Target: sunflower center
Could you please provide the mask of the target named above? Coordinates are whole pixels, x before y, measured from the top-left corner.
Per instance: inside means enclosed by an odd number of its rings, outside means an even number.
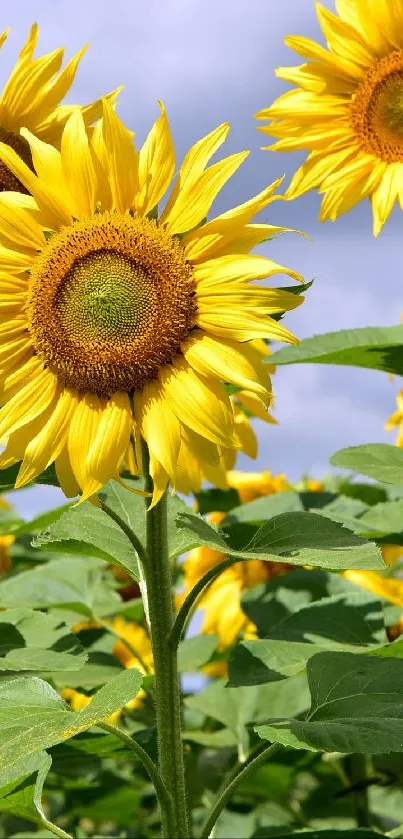
[[[10,146],[26,164],[31,169],[33,169],[33,165],[31,152],[29,144],[26,139],[21,136],[5,130],[0,125],[0,141]],[[7,191],[15,191],[28,194],[28,191],[18,179],[1,160],[0,163],[0,192]]]
[[[127,214],[105,213],[79,221],[55,234],[48,243],[33,268],[31,275],[28,312],[32,338],[36,351],[67,386],[104,395],[121,390],[131,392],[157,376],[160,367],[170,362],[180,351],[181,343],[193,325],[196,307],[192,269],[186,261],[180,242],[169,235],[152,220],[135,218]]]
[[[351,104],[351,119],[353,128],[364,151],[375,155],[387,163],[403,161],[403,51],[397,50],[381,59],[369,69],[356,91],[355,96]]]

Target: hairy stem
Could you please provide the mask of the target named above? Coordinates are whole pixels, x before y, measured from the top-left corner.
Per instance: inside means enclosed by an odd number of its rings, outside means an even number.
[[[176,647],[169,644],[168,639],[172,629],[174,617],[171,570],[169,561],[167,527],[167,497],[166,492],[157,504],[146,512],[147,534],[147,547],[144,573],[147,591],[155,676],[155,702],[157,729],[159,770],[163,781],[174,803],[174,816],[167,835],[171,839],[186,839],[189,835],[183,751],[181,733],[181,706]],[[152,478],[149,473],[149,460],[147,447],[143,445],[143,468],[145,479],[145,490],[151,492],[153,488]]]
[[[98,723],[97,726],[105,731],[114,735],[122,741],[128,748],[134,752],[146,770],[154,786],[157,796],[160,808],[163,831],[165,836],[169,836],[170,824],[174,816],[174,809],[172,799],[163,781],[157,768],[152,760],[139,743],[135,740],[122,729],[114,725],[106,723]]]

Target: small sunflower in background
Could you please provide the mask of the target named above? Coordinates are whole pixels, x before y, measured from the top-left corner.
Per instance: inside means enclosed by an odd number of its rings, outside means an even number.
[[[32,170],[32,155],[30,145],[20,133],[20,128],[27,128],[40,139],[56,146],[60,144],[63,129],[70,115],[79,106],[73,105],[60,105],[73,83],[79,63],[88,47],[84,47],[62,68],[64,49],[59,48],[50,53],[34,58],[34,52],[37,45],[39,29],[36,23],[31,26],[28,38],[21,51],[14,67],[0,95],[0,141],[9,145]],[[14,191],[26,193],[29,191],[2,161],[0,167],[0,191]],[[102,103],[100,99],[80,108],[86,125],[90,125],[102,116]],[[6,29],[0,36],[0,47],[4,44],[10,31]],[[119,90],[110,93],[108,98],[113,101]]]
[[[255,116],[260,120],[270,120],[260,130],[278,139],[276,143],[267,147],[276,151],[309,150],[308,158],[295,174],[286,195],[294,199],[312,188],[324,195],[319,220],[334,220],[367,196],[372,200],[374,236],[379,234],[396,201],[402,205],[403,199],[403,3],[399,0],[335,0],[336,15],[317,2],[317,13],[327,48],[306,37],[294,36],[286,38],[286,44],[303,57],[304,63],[299,66],[280,68],[276,71],[278,76],[296,86]]]
[[[0,387],[1,393],[0,440],[7,447],[0,457],[0,469],[22,461],[15,487],[24,486],[54,461],[60,485],[67,496],[90,497],[134,458],[141,471],[140,435],[148,443],[155,504],[169,484],[176,485],[182,445],[204,464],[219,466],[222,449],[238,448],[232,406],[225,382],[252,393],[266,411],[272,397],[269,375],[253,342],[257,337],[294,343],[298,340],[272,315],[297,307],[303,299],[282,289],[255,286],[252,281],[283,272],[300,281],[301,276],[265,257],[249,254],[250,249],[280,229],[267,224],[250,224],[255,214],[272,202],[277,182],[252,199],[206,223],[205,218],[217,194],[248,154],[242,151],[207,167],[208,161],[225,140],[230,126],[223,124],[194,145],[186,155],[162,213],[157,217],[157,207],[169,188],[175,171],[175,153],[164,106],[139,153],[134,147],[132,135],[104,99],[103,120],[88,135],[81,112],[75,109],[63,131],[60,151],[23,128],[22,133],[32,152],[34,173],[9,145],[0,142],[0,158],[31,195],[4,194],[0,199]]]

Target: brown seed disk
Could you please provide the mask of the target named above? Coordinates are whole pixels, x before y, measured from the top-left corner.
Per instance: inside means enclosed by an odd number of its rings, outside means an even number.
[[[370,67],[356,91],[350,107],[350,114],[352,126],[362,149],[388,163],[403,161],[403,51],[397,50],[378,61]]]
[[[193,273],[179,240],[171,236],[153,220],[111,211],[78,221],[55,234],[41,253],[31,272],[28,309],[31,336],[37,352],[66,385],[75,389],[105,395],[120,391],[131,392],[157,376],[159,369],[180,352],[181,343],[194,324],[196,310]]]
[[[29,144],[26,139],[21,136],[5,130],[0,125],[0,141],[10,146],[26,164],[29,168],[33,170],[33,164],[31,152]],[[7,191],[15,191],[27,194],[29,192],[25,187],[18,179],[1,160],[0,162],[0,192]]]

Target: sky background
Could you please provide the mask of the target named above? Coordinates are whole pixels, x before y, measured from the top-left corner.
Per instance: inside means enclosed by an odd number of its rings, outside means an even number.
[[[220,212],[251,197],[283,173],[287,180],[306,156],[302,153],[284,154],[260,151],[267,135],[258,134],[252,114],[271,103],[289,85],[275,78],[274,67],[299,63],[297,56],[282,43],[285,35],[295,34],[321,38],[312,0],[143,0],[1,0],[1,29],[11,25],[11,33],[0,55],[0,79],[3,83],[34,19],[41,27],[38,55],[64,44],[68,58],[87,41],[91,45],[80,67],[69,101],[85,103],[123,83],[126,88],[120,96],[119,114],[142,142],[158,113],[157,99],[162,99],[168,111],[179,162],[190,145],[224,120],[230,121],[232,129],[222,155],[249,148],[250,157],[220,195],[213,210]],[[316,280],[303,305],[288,316],[285,324],[301,338],[328,331],[370,325],[385,325],[398,322],[403,303],[399,243],[403,222],[401,211],[396,209],[379,239],[372,238],[370,203],[362,204],[335,223],[318,224],[319,196],[311,193],[293,202],[275,202],[262,216],[261,220],[302,229],[311,236],[310,242],[292,233],[262,247],[260,252]],[[384,420],[393,409],[399,379],[391,383],[387,376],[378,372],[329,366],[300,365],[278,368],[274,381],[278,427],[256,423],[260,446],[257,462],[240,457],[239,468],[285,472],[293,480],[305,472],[318,476],[329,470],[328,459],[338,448],[367,442],[394,441],[394,435],[383,431]],[[26,517],[63,500],[59,491],[41,487],[20,491],[12,500]]]

